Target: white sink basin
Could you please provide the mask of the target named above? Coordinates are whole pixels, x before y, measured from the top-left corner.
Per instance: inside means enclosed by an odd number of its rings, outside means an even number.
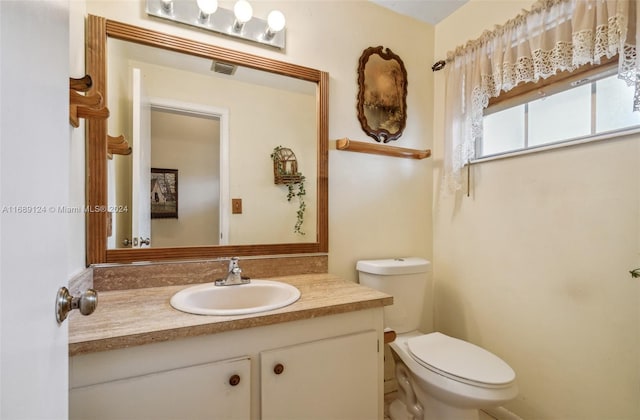
[[[252,280],[247,284],[228,286],[217,286],[212,283],[207,283],[186,288],[176,293],[170,300],[171,306],[178,310],[188,313],[206,315],[237,315],[261,312],[288,306],[298,300],[301,292],[295,287],[286,283],[266,280]]]

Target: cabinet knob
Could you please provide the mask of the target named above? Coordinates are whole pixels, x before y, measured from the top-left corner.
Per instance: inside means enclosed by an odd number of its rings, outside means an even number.
[[[280,363],[279,363],[275,365],[273,370],[276,375],[278,375],[282,374],[284,370],[284,366]]]
[[[236,386],[240,383],[240,379],[241,379],[239,375],[235,374],[236,375],[232,375],[229,379],[229,384],[232,386]]]

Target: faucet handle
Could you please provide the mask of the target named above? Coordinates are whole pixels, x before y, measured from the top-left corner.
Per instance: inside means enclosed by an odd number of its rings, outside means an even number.
[[[239,266],[238,265],[239,258],[237,257],[231,257],[229,261],[229,264],[228,271],[231,272],[234,270],[240,270]]]
[[[240,258],[236,257],[229,258],[229,263],[227,273],[225,278],[216,280],[214,283],[219,286],[233,285],[250,283],[250,279],[248,277],[244,278],[241,275],[242,271],[238,264],[239,259]]]

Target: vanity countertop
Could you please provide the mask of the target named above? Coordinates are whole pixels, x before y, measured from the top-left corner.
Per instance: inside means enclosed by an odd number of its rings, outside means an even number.
[[[113,291],[99,292],[99,304],[91,316],[83,316],[76,310],[69,315],[69,356],[87,353],[110,350],[163,341],[248,328],[391,305],[394,301],[391,295],[350,282],[330,274],[309,274],[304,275],[269,278],[294,285],[300,290],[301,296],[298,301],[286,307],[270,311],[246,315],[224,316],[195,315],[181,312],[172,308],[169,302],[172,295],[189,285],[170,286]]]

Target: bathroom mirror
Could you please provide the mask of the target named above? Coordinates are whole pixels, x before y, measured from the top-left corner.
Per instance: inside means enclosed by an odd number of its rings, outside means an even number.
[[[259,235],[267,229],[268,220],[286,218],[268,215],[287,195],[277,185],[270,186],[273,197],[267,197],[247,188],[241,190],[246,214],[256,202],[267,220],[242,224],[243,214],[231,214],[231,208],[226,209],[229,222],[243,225],[253,232],[254,237],[234,242],[233,238],[222,245],[206,242],[194,245],[181,243],[158,247],[116,248],[115,241],[118,212],[97,211],[87,213],[87,263],[124,262],[187,259],[202,259],[216,257],[313,253],[327,252],[328,246],[327,178],[328,136],[327,118],[328,112],[328,74],[317,70],[226,49],[90,15],[87,24],[87,72],[94,78],[92,90],[103,92],[113,121],[87,119],[87,208],[111,210],[120,208],[122,201],[114,201],[113,162],[107,158],[107,137],[122,134],[111,132],[115,120],[122,118],[123,112],[119,107],[123,101],[122,95],[112,93],[114,81],[115,59],[110,59],[113,50],[129,49],[139,63],[151,49],[167,52],[163,63],[142,63],[142,67],[174,64],[172,69],[165,68],[164,72],[185,71],[186,61],[205,60],[209,73],[215,61],[238,67],[239,73],[248,69],[257,70],[274,79],[280,78],[293,83],[285,83],[289,90],[312,90],[311,106],[298,107],[311,110],[304,118],[314,121],[310,134],[296,137],[310,137],[310,147],[299,152],[307,158],[309,172],[305,174],[311,184],[306,188],[314,193],[307,201],[312,208],[306,221],[311,227],[309,236],[289,241],[286,235],[274,234],[270,236]],[[229,166],[244,167],[246,173],[256,172],[252,159],[265,161],[266,169],[271,167],[269,152],[291,136],[285,130],[294,123],[282,123],[277,127],[267,129],[265,120],[277,120],[267,117],[261,123],[264,130],[254,129],[254,136],[239,137],[240,128],[229,130],[228,141],[232,150],[243,153],[230,153]],[[180,175],[180,203],[184,202],[188,185],[184,176]],[[163,98],[157,106],[162,111],[175,106],[175,99],[167,105]],[[202,100],[181,98],[178,102],[202,104]],[[232,168],[229,197],[233,197],[234,176]],[[257,179],[269,178],[270,173],[255,173]],[[225,109],[225,104],[219,102],[211,104],[216,109]],[[295,220],[286,220],[289,231],[293,231]],[[238,105],[250,109],[249,113],[259,113],[252,105]],[[238,117],[238,111],[227,112],[227,118]],[[278,129],[280,134],[260,135]],[[130,156],[116,156],[114,159],[130,159]],[[256,181],[245,184],[254,188]],[[255,106],[263,101],[256,98]],[[266,83],[262,77],[262,87]]]
[[[386,143],[397,139],[401,136],[406,125],[406,118],[407,72],[401,59],[389,49],[379,46],[367,48],[360,57],[358,71],[358,83],[359,87],[357,109],[359,122],[366,134],[377,141]]]
[[[107,94],[111,114],[108,120],[108,133],[121,133],[132,142],[131,154],[114,154],[108,164],[109,208],[129,210],[112,214],[112,233],[108,239],[107,249],[139,247],[143,237],[143,247],[163,247],[315,242],[317,150],[316,83],[276,74],[108,37],[107,42]],[[296,151],[305,179],[305,206],[300,233],[296,233],[298,196],[290,201],[283,199],[285,187],[277,187],[269,176],[272,164],[270,154],[282,144]],[[151,203],[141,202],[151,183]],[[243,203],[230,211],[232,198]],[[147,121],[149,127],[143,128],[142,121]],[[149,138],[143,142],[145,132]]]

